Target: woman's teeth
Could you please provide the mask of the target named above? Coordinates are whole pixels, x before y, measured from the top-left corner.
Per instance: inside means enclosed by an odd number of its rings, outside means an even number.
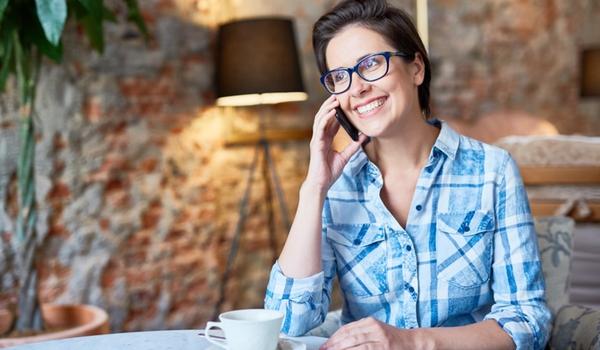
[[[385,99],[382,98],[374,101],[366,105],[361,106],[357,108],[357,111],[360,113],[358,114],[363,114],[371,111],[380,106],[384,103]]]

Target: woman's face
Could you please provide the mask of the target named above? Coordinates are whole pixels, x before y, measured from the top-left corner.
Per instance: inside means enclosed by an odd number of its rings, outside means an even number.
[[[386,76],[373,82],[368,82],[360,78],[355,72],[352,76],[352,84],[349,90],[337,96],[341,107],[353,123],[360,131],[369,136],[383,138],[395,135],[412,118],[422,118],[418,100],[418,86],[422,83],[424,72],[422,61],[418,59],[406,64],[402,57],[392,56],[389,61],[389,70]],[[326,49],[326,58],[329,69],[355,66],[359,60],[367,55],[387,51],[395,52],[397,50],[389,44],[382,35],[372,30],[357,25],[353,25],[345,28],[331,39]]]

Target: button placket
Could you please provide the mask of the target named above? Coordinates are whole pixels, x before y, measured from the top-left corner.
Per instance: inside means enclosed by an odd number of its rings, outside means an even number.
[[[405,268],[404,263],[404,251],[401,249],[403,240],[402,236],[402,232],[392,229],[394,228],[387,226],[384,228],[389,248],[388,253],[388,277],[391,289],[396,290],[403,282],[403,272]]]

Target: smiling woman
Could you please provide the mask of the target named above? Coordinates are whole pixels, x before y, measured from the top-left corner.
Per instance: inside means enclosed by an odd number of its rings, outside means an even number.
[[[344,326],[334,334],[323,347],[329,349],[349,349],[494,348],[543,349],[549,336],[550,312],[545,302],[543,277],[532,219],[522,181],[516,165],[507,152],[461,135],[431,116],[429,101],[430,65],[424,45],[407,14],[381,0],[345,0],[318,20],[313,29],[313,44],[323,86],[332,96],[323,102],[315,117],[308,173],[300,191],[297,213],[283,250],[272,270],[265,302],[267,308],[280,310],[285,314],[282,331],[290,335],[303,334],[322,323],[329,308],[333,278],[339,278],[344,300],[341,319]],[[360,132],[360,137],[339,152],[333,150],[332,141],[340,126],[335,117],[337,108]]]

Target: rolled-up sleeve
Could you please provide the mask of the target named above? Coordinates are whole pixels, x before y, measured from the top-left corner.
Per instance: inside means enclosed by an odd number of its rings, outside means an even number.
[[[332,283],[335,271],[335,262],[330,244],[322,237],[322,263],[323,271],[311,276],[303,278],[291,278],[284,275],[277,261],[272,268],[265,298],[265,308],[283,312],[284,316],[281,331],[289,336],[299,336],[320,325],[324,320],[330,304]]]
[[[499,172],[501,177],[496,192],[496,217],[497,223],[494,244],[493,281],[492,286],[495,303],[492,307],[491,311],[484,319],[495,319],[503,330],[511,336],[517,349],[543,349],[549,338],[551,321],[551,314],[545,300],[545,287],[534,226],[525,189],[517,165],[507,153],[504,165]]]

